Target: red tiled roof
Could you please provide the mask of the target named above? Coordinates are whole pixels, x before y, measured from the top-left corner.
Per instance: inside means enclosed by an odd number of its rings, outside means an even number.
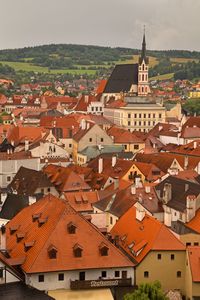
[[[108,130],[107,132],[109,135],[114,137],[114,142],[117,143],[133,144],[134,143],[144,143],[142,139],[137,136],[133,133],[126,130],[125,129],[114,126],[109,129]]]
[[[28,127],[18,126],[14,126],[12,127],[11,127],[8,133],[7,138],[9,142],[13,141],[15,145],[17,145],[21,143],[24,143],[26,139],[27,140],[30,142],[33,142],[37,140],[42,138],[48,131],[42,127]]]
[[[150,216],[145,215],[142,221],[138,221],[136,218],[136,207],[131,207],[118,221],[114,226],[111,231],[112,236],[119,236],[119,243],[122,248],[137,261],[137,263],[141,262],[148,253],[150,251],[155,250],[159,251],[174,250],[185,250],[185,246],[180,242],[166,226],[157,220]],[[141,252],[134,253],[134,246],[136,249],[139,244],[140,246],[143,242],[143,248],[140,248]]]
[[[92,204],[98,201],[99,199],[98,193],[95,191],[92,191],[88,192],[72,192],[64,193],[65,198],[70,205],[78,212],[88,212],[93,211],[93,209]]]
[[[90,190],[91,189],[89,185],[85,182],[83,178],[68,168],[54,165],[47,165],[49,166],[43,168],[43,172],[49,177],[50,181],[54,184],[58,191],[63,192],[86,190]]]
[[[107,80],[104,79],[100,81],[98,86],[96,90],[96,94],[102,94],[104,90],[107,83]]]
[[[28,273],[51,272],[56,271],[89,269],[133,266],[133,264],[113,245],[90,223],[73,210],[71,206],[66,202],[51,195],[48,195],[39,201],[24,209],[19,213],[6,225],[7,237],[7,247],[12,260],[23,257],[26,258],[21,267],[24,272]],[[16,233],[12,234],[8,228],[16,225],[20,225],[20,232],[25,233],[24,238],[17,242],[16,237]],[[73,253],[73,249],[76,244],[80,245],[83,250],[82,257],[75,257]],[[100,256],[99,247],[103,242],[108,248],[108,256]],[[50,259],[48,255],[49,246],[56,248],[58,256],[54,259]],[[71,223],[75,224],[76,230],[76,234],[69,234],[67,227]],[[39,226],[39,219],[33,220],[33,215],[37,215],[40,213],[45,222]],[[24,243],[35,241],[32,247],[26,251]]]

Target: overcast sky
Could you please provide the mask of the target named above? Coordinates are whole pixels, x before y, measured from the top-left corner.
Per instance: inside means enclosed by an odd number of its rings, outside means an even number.
[[[0,22],[1,33],[0,44],[1,49],[56,43],[90,44],[94,45],[130,47],[131,48],[140,48],[142,39],[143,25],[146,24],[147,47],[150,49],[187,49],[200,51],[200,0],[0,0],[1,17]]]

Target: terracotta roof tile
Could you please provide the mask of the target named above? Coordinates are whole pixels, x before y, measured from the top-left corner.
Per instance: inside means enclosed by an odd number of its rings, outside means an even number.
[[[26,258],[21,267],[24,272],[29,273],[49,272],[69,270],[119,267],[132,266],[133,264],[113,245],[90,223],[73,210],[69,204],[62,200],[49,195],[45,197],[36,203],[24,209],[8,223],[7,228],[16,225],[20,225],[20,231],[26,234],[24,238],[17,242],[15,234],[11,234],[7,229],[7,246],[11,259],[17,259],[22,257]],[[81,245],[83,252],[82,257],[76,258],[73,253],[73,247],[77,244]],[[108,256],[101,256],[99,250],[99,246],[103,242],[109,247]],[[42,217],[48,220],[42,225],[38,227],[38,221],[32,219],[32,215],[40,213]],[[48,255],[48,250],[51,245],[55,246],[57,250],[57,257],[51,260]],[[69,234],[67,225],[71,222],[75,223],[76,229],[75,234]],[[34,245],[26,252],[23,244],[31,241],[35,241]]]
[[[178,240],[168,228],[157,220],[150,216],[145,215],[142,221],[138,221],[136,218],[136,207],[131,207],[118,221],[114,226],[111,231],[112,237],[119,236],[119,245],[130,255],[137,261],[137,263],[141,262],[148,253],[149,251],[158,250],[162,251],[171,250],[175,250],[179,251],[181,250],[185,250],[185,246]],[[134,253],[133,248],[138,248],[143,242],[143,249],[138,250],[138,253]]]

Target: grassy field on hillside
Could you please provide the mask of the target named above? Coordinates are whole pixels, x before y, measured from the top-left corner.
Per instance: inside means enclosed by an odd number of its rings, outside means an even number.
[[[169,74],[164,74],[156,76],[150,78],[150,80],[163,80],[172,79],[174,75],[174,73],[167,73]]]
[[[198,59],[188,58],[170,58],[170,61],[173,63],[183,63],[192,62],[193,61],[198,62]]]
[[[50,70],[46,67],[37,66],[27,62],[16,62],[0,61],[1,64],[10,66],[11,67],[17,71],[21,71],[19,70],[30,72],[46,73],[55,74],[64,74],[68,73],[73,74],[95,74],[96,72],[96,70],[82,70],[64,69],[60,69]]]
[[[125,64],[134,63],[138,63],[139,57],[139,55],[134,55],[133,58],[134,59],[124,60],[117,61],[114,63],[119,64]],[[158,59],[155,57],[150,56],[149,59],[149,66],[150,68],[153,67],[159,63]]]

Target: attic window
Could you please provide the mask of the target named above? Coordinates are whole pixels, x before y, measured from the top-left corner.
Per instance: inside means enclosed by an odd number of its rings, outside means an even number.
[[[79,244],[76,244],[73,248],[74,256],[77,257],[82,257],[82,253],[83,249]]]
[[[25,236],[25,234],[23,233],[17,233],[16,236],[17,243],[21,241]]]
[[[75,195],[75,201],[78,205],[78,202],[80,204],[82,202],[81,197],[80,195]]]
[[[32,217],[32,221],[34,222],[40,218],[41,217],[41,213],[36,213],[38,214],[33,214]]]
[[[109,249],[107,245],[103,243],[101,243],[101,245],[99,247],[100,255],[103,256],[108,256],[108,253]]]
[[[32,247],[35,243],[35,241],[31,241],[29,242],[25,242],[24,245],[24,249],[26,253],[29,249],[33,248]]]
[[[16,226],[11,226],[10,229],[10,234],[12,235],[13,234],[18,230],[19,226],[20,225],[14,225]]]
[[[87,195],[82,195],[83,203],[88,203],[88,200]]]
[[[50,246],[48,250],[48,255],[50,259],[56,259],[57,257],[57,250],[54,246]]]
[[[67,226],[68,232],[70,234],[75,234],[76,232],[77,227],[76,226],[74,223],[70,222]]]
[[[47,217],[43,218],[40,217],[38,220],[38,226],[41,227],[42,225],[46,223],[48,218]]]

